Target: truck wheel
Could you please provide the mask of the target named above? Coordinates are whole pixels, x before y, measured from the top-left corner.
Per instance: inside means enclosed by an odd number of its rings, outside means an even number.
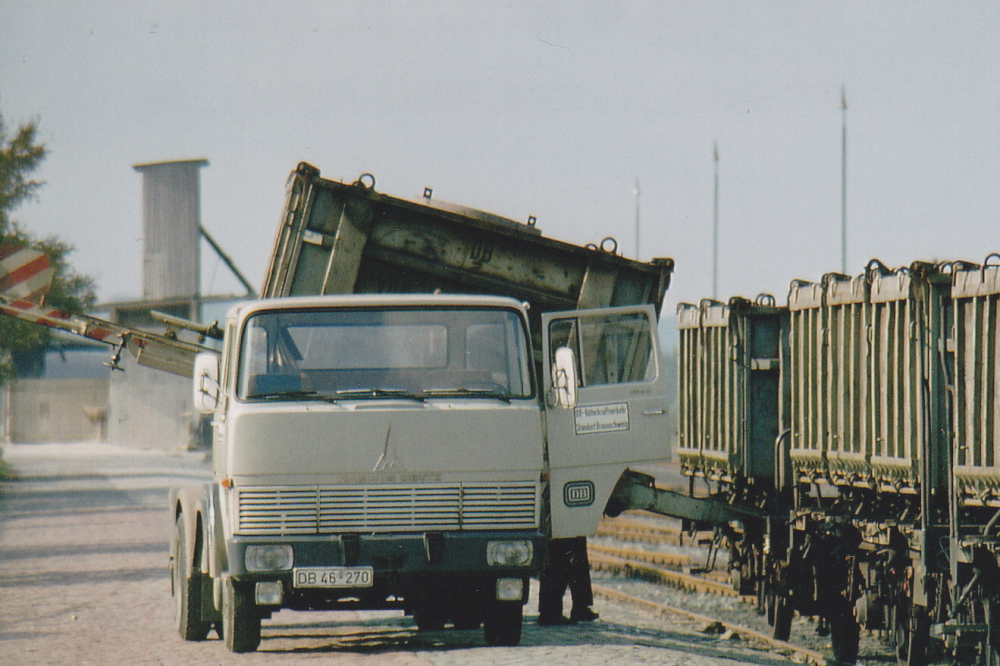
[[[200,641],[205,640],[212,626],[211,622],[201,622],[202,572],[190,572],[190,563],[187,557],[185,532],[182,515],[177,517],[172,542],[171,581],[172,594],[174,598],[174,618],[180,636],[187,641]]]
[[[483,622],[485,639],[488,645],[495,646],[515,646],[519,644],[521,638],[523,615],[523,606],[521,601],[498,601],[494,600],[489,603]]]
[[[246,586],[234,581],[230,578],[226,578],[223,587],[223,608],[222,612],[223,634],[227,648],[232,652],[237,653],[254,652],[258,647],[261,640],[261,617],[256,607],[250,589]]]

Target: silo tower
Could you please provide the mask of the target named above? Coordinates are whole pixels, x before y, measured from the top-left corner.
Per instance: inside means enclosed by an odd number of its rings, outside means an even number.
[[[200,209],[200,168],[209,164],[207,159],[188,160],[137,164],[133,167],[143,175],[143,299],[155,301],[170,299],[197,299],[200,295],[200,242],[201,232]]]

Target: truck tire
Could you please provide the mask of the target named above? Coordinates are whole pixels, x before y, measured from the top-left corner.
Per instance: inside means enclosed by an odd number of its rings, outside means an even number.
[[[191,565],[186,554],[186,541],[183,517],[179,515],[175,523],[171,552],[173,556],[171,563],[171,591],[174,598],[174,618],[180,636],[187,641],[205,641],[213,623],[201,621],[202,589],[202,572],[191,572]]]
[[[491,646],[515,646],[519,644],[521,638],[523,615],[523,606],[521,601],[498,601],[494,600],[489,603],[483,620],[484,636],[487,644]]]
[[[261,640],[261,617],[254,602],[251,588],[235,581],[231,578],[226,578],[223,587],[223,608],[222,612],[223,636],[227,647],[231,652],[238,653],[253,652],[258,648]]]

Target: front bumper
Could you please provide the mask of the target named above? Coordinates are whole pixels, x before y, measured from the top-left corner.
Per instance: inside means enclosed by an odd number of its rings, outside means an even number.
[[[547,561],[547,539],[542,533],[535,531],[472,532],[397,534],[350,534],[315,536],[253,537],[232,537],[226,544],[229,576],[242,581],[275,580],[292,580],[292,571],[246,571],[245,550],[251,544],[290,544],[293,549],[293,567],[372,567],[376,581],[423,579],[428,577],[467,576],[516,577],[538,575]],[[497,541],[529,541],[532,546],[532,560],[523,566],[491,565],[487,563],[487,544]]]

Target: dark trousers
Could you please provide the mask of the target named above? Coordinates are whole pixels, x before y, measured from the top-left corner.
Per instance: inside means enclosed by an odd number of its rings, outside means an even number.
[[[591,606],[593,602],[586,537],[552,539],[549,544],[549,563],[539,578],[539,616],[551,617],[562,614],[562,601],[567,587],[570,589],[573,609],[582,609]]]

